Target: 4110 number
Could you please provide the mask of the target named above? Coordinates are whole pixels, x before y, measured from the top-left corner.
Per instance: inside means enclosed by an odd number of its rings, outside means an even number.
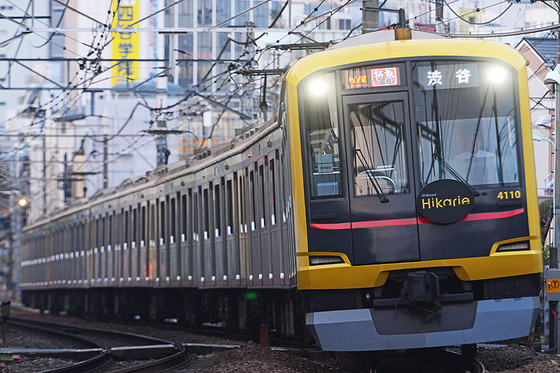
[[[516,199],[520,199],[521,197],[521,192],[519,191],[503,191],[498,193],[497,198],[501,200]]]

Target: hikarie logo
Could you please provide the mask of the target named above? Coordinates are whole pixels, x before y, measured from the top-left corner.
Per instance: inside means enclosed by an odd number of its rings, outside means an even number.
[[[448,224],[461,220],[471,212],[474,204],[474,197],[470,188],[463,183],[453,180],[444,179],[433,182],[425,186],[420,191],[416,199],[417,208],[420,214],[425,218],[435,223]]]

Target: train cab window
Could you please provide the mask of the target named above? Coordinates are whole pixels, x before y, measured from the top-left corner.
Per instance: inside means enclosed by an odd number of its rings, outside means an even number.
[[[307,152],[309,174],[310,194],[312,199],[342,197],[341,174],[341,165],[339,151],[339,132],[338,127],[335,84],[334,74],[326,74],[322,76],[312,76],[301,85],[299,95],[302,99],[301,107],[302,113],[300,120],[304,129]]]
[[[406,164],[406,155],[404,141],[405,112],[404,102],[391,100],[352,104],[348,106],[349,121],[351,125],[351,137],[353,149],[354,187],[356,197],[374,195],[380,195],[396,193],[405,193],[409,192],[408,174]]]
[[[441,179],[456,179],[472,186],[514,186],[520,184],[517,132],[518,124],[516,99],[515,95],[516,75],[505,66],[489,62],[467,61],[429,61],[413,64],[414,94],[417,125],[419,135],[420,163],[421,180],[423,185]]]

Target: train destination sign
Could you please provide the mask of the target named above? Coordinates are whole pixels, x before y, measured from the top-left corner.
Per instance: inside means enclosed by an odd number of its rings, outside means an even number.
[[[425,90],[429,90],[435,88],[441,88],[445,89],[450,88],[463,88],[478,87],[479,81],[478,65],[475,63],[451,63],[441,64],[441,63],[434,66],[422,66],[418,67],[418,78],[420,89]]]
[[[397,86],[400,84],[399,71],[399,67],[395,66],[390,67],[376,67],[372,68],[370,67],[350,69],[342,71],[342,77],[345,89],[372,88],[378,87]]]
[[[464,184],[455,180],[444,179],[435,181],[423,187],[417,196],[416,201],[417,208],[420,214],[425,218],[435,223],[444,224],[448,224],[456,222],[467,216],[472,210],[474,203],[474,197],[472,191]]]

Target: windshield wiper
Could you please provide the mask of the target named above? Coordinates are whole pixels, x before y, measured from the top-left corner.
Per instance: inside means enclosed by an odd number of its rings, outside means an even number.
[[[446,170],[457,180],[467,186],[473,192],[473,196],[480,196],[480,193],[472,186],[451,166],[437,153],[433,153],[433,157],[442,164],[445,169]]]
[[[390,201],[383,192],[381,187],[379,183],[376,178],[372,174],[373,170],[372,170],[363,154],[360,149],[356,149],[355,153],[358,157],[363,166],[366,167],[366,174],[370,182],[373,187],[379,198],[381,203],[386,203]]]

